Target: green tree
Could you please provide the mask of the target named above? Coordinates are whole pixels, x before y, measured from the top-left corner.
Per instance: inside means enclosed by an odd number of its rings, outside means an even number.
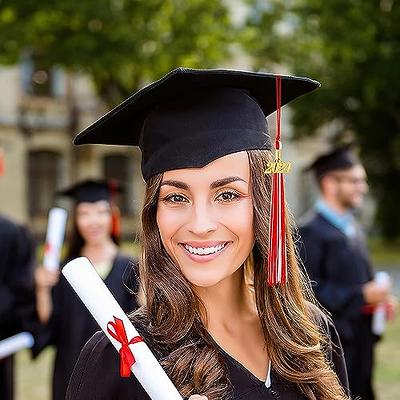
[[[400,132],[400,3],[392,0],[335,0],[331,1],[317,0],[260,1],[251,0],[252,11],[248,19],[247,44],[255,58],[255,68],[263,68],[277,62],[288,65],[292,73],[313,77],[322,83],[322,87],[315,95],[309,96],[294,104],[293,122],[298,136],[316,133],[318,128],[334,120],[343,130],[355,133],[377,202],[377,218],[383,234],[388,238],[399,236],[400,231]]]
[[[16,63],[23,52],[29,52],[37,63],[43,67],[62,66],[68,69],[86,72],[92,77],[101,97],[112,106],[148,81],[159,77],[172,68],[180,65],[205,68],[215,66],[222,60],[226,59],[233,30],[227,10],[220,0],[61,0],[55,2],[50,0],[0,0],[0,63]]]

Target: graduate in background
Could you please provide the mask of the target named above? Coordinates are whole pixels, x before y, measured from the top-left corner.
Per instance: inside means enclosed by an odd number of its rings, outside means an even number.
[[[133,261],[128,257],[120,253],[118,245],[118,220],[115,215],[115,206],[112,201],[112,191],[108,182],[98,181],[84,181],[60,193],[71,198],[75,201],[73,232],[68,244],[68,254],[63,264],[77,257],[84,256],[91,261],[102,278],[125,312],[133,311],[137,307],[134,295],[124,286],[124,278],[130,278],[131,289],[136,290],[134,266]],[[52,272],[40,266],[36,272],[37,300],[37,314],[43,326],[38,332],[34,349],[34,356],[38,355],[47,345],[54,345],[56,349],[56,354],[53,379],[53,400],[64,400],[69,379],[76,361],[82,348],[86,342],[98,329],[97,324],[76,295],[64,277],[59,275],[59,271]]]
[[[285,225],[283,188],[280,184],[282,175],[267,173],[267,167],[287,167],[285,163],[273,158],[280,139],[271,144],[266,117],[289,101],[318,87],[318,82],[305,78],[275,76],[270,74],[228,70],[197,70],[178,68],[159,80],[142,89],[84,131],[75,139],[75,143],[112,144],[140,146],[142,153],[142,173],[147,185],[142,216],[140,279],[146,304],[131,316],[134,325],[163,367],[182,396],[194,400],[197,393],[211,400],[305,400],[346,400],[347,378],[340,343],[334,326],[312,302],[312,293],[298,267],[289,223]],[[135,378],[120,378],[118,353],[103,332],[96,334],[85,346],[72,375],[66,400],[149,400],[148,396]],[[270,244],[269,237],[274,237],[277,241]]]
[[[27,230],[23,227],[14,223],[0,214],[0,341],[25,330],[26,330],[25,322],[27,317],[31,314],[34,309],[34,282],[33,278],[34,256],[34,249],[33,242]],[[4,359],[0,359],[0,400],[9,400],[13,399],[13,357],[11,356]],[[4,172],[2,164],[0,167],[0,175]]]
[[[374,274],[367,249],[364,236],[353,215],[353,211],[362,206],[363,199],[368,189],[365,170],[360,162],[348,147],[338,148],[317,158],[309,168],[314,172],[320,191],[320,197],[315,206],[300,222],[300,232],[302,243],[300,243],[300,255],[311,279],[315,283],[314,290],[318,300],[331,313],[342,342],[345,354],[351,392],[353,396],[360,396],[364,400],[371,400],[375,399],[372,387],[373,349],[377,339],[372,330],[372,313],[376,305],[383,303],[393,304],[390,294],[390,283],[382,285],[374,280]]]

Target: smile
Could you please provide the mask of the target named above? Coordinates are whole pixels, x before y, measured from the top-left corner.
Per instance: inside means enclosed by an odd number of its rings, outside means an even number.
[[[207,255],[214,254],[218,253],[223,250],[228,243],[229,242],[225,242],[214,246],[206,247],[194,247],[187,244],[183,244],[183,246],[190,254],[197,255],[205,256]]]

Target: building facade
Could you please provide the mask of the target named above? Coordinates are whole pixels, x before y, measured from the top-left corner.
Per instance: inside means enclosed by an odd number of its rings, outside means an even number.
[[[28,225],[38,238],[42,238],[45,232],[48,210],[55,205],[60,205],[68,208],[68,202],[56,195],[57,191],[80,180],[91,178],[114,178],[124,184],[124,192],[118,195],[117,202],[121,210],[122,217],[122,229],[124,236],[132,238],[137,229],[137,223],[144,187],[140,172],[140,154],[138,149],[125,147],[103,146],[86,146],[76,147],[71,143],[75,134],[95,120],[107,110],[96,95],[90,81],[87,77],[74,74],[68,74],[59,69],[42,70],[27,62],[23,62],[19,65],[11,67],[0,67],[0,144],[3,172],[0,178],[0,212],[20,222]]]

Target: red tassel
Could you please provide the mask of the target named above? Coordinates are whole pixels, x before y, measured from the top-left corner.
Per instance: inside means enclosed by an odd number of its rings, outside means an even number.
[[[0,147],[0,176],[3,176],[5,173],[5,156],[4,152]]]
[[[112,224],[111,231],[112,235],[116,238],[119,238],[121,234],[121,220],[119,208],[114,204],[111,205],[112,213]]]
[[[111,225],[111,233],[115,238],[119,238],[121,234],[121,218],[120,211],[118,207],[115,202],[115,199],[117,194],[118,188],[118,184],[114,180],[110,180],[109,182],[109,186],[111,201],[112,222]]]
[[[289,172],[290,168],[290,163],[281,161],[281,144],[280,140],[281,134],[281,76],[276,77],[277,124],[275,146],[276,155],[274,162],[268,164],[267,172],[272,174],[271,206],[270,211],[269,238],[269,246],[267,272],[267,282],[269,286],[280,284],[285,284],[287,281],[287,266],[286,243],[286,226],[285,207],[284,172]]]

